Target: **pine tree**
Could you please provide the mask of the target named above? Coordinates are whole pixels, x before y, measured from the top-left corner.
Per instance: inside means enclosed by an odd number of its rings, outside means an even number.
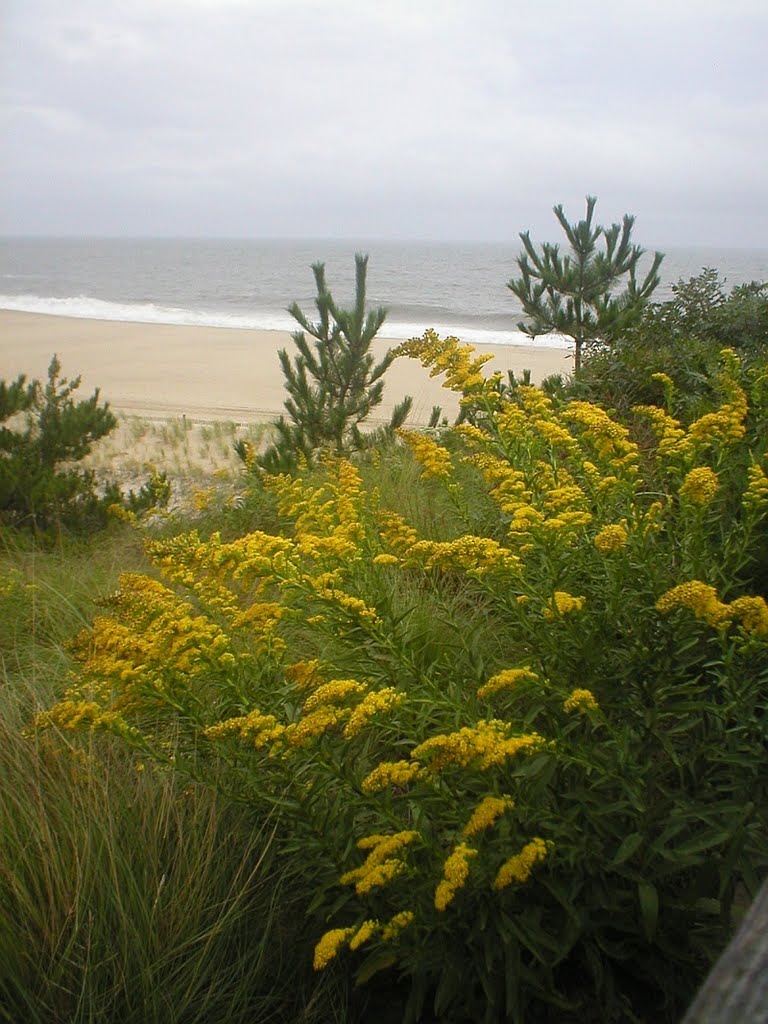
[[[366,281],[368,257],[357,253],[355,301],[352,309],[342,309],[336,303],[326,283],[325,266],[321,261],[312,265],[318,295],[315,302],[319,318],[317,322],[310,321],[295,302],[288,309],[301,328],[291,335],[299,353],[291,359],[285,348],[278,353],[288,394],[284,404],[289,419],[283,416],[274,423],[277,438],[255,462],[269,472],[293,472],[303,461],[310,465],[319,449],[330,449],[340,454],[364,447],[383,433],[364,436],[359,427],[382,401],[385,373],[394,359],[394,351],[390,349],[377,364],[371,351],[372,342],[385,321],[387,311],[381,307],[366,312]],[[404,422],[413,401],[406,397],[395,409],[384,433],[390,433]],[[249,453],[241,443],[236,450],[247,461]]]
[[[636,277],[638,264],[645,250],[630,241],[635,218],[625,214],[621,225],[614,223],[609,229],[592,223],[597,197],[587,196],[586,218],[574,224],[568,223],[561,204],[554,207],[554,213],[566,236],[570,249],[569,254],[561,255],[558,244],[543,243],[539,252],[534,246],[527,231],[519,234],[525,251],[516,259],[521,276],[508,282],[508,286],[519,300],[528,319],[517,326],[532,338],[555,331],[575,339],[575,371],[581,368],[584,347],[597,342],[607,342],[635,320],[659,282],[658,272],[664,254],[656,252],[650,269],[640,285]],[[623,278],[628,278],[623,291],[615,295],[614,289]],[[597,247],[602,237],[603,248]]]
[[[44,529],[55,521],[84,519],[96,511],[100,503],[94,491],[95,474],[76,465],[90,450],[93,443],[113,430],[117,422],[107,403],[100,403],[98,388],[89,398],[76,402],[72,395],[80,385],[80,376],[70,380],[60,376],[61,364],[54,354],[49,366],[47,383],[43,386],[37,379],[28,385],[23,374],[9,385],[0,380],[0,457],[0,511],[14,522]]]

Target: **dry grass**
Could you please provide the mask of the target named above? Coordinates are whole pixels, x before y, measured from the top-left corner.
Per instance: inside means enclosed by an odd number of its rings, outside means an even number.
[[[237,438],[245,438],[258,448],[262,445],[267,426],[263,424],[238,424],[232,421],[199,421],[184,417],[157,419],[122,415],[114,431],[97,443],[82,465],[95,470],[99,482],[117,481],[124,491],[138,490],[152,473],[165,473],[171,483],[171,505],[186,507],[208,502],[213,494],[225,488],[230,494],[241,476],[242,465],[233,448]]]

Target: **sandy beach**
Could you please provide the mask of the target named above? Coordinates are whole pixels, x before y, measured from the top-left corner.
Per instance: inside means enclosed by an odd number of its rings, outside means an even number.
[[[85,398],[96,386],[115,412],[160,418],[182,416],[204,421],[233,420],[240,423],[268,421],[281,413],[285,395],[284,381],[277,354],[280,348],[294,349],[288,332],[93,320],[0,310],[0,379],[12,380],[21,372],[44,380],[52,354],[57,353],[65,376],[82,375],[81,395]],[[427,422],[433,406],[439,403],[447,415],[453,415],[458,400],[413,359],[397,359],[387,373],[384,402],[379,409],[379,421],[387,418],[389,409],[407,393],[413,397],[412,425]],[[491,353],[494,359],[487,364],[487,372],[530,369],[535,383],[551,373],[570,373],[573,361],[566,350],[532,345],[528,346],[476,346],[477,351]],[[398,342],[376,339],[378,355]]]

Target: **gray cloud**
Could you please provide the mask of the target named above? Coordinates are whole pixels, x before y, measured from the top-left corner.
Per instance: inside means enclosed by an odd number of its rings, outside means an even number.
[[[587,192],[597,193],[601,217],[610,221],[628,210],[638,215],[638,236],[648,244],[768,245],[764,174],[768,161],[768,74],[764,57],[768,18],[764,2],[648,1],[641,8],[603,0],[518,2],[511,0],[331,0],[67,0],[6,0],[1,14],[0,229],[6,233],[139,234],[473,238],[509,239],[528,226],[538,235],[551,234],[551,205],[562,200],[576,215]]]

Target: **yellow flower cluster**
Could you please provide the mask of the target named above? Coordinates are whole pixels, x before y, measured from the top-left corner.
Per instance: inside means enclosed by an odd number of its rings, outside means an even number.
[[[378,933],[384,942],[392,942],[396,936],[414,921],[414,913],[406,910],[395,914],[384,926],[377,919],[368,919],[358,927],[354,926],[332,929],[325,933],[316,945],[314,953],[313,966],[316,971],[322,970],[335,958],[339,951],[346,943],[353,952]]]
[[[710,504],[716,495],[719,488],[719,480],[717,474],[710,468],[705,466],[692,469],[688,472],[680,489],[680,496],[684,497],[694,504],[704,506]]]
[[[408,550],[404,557],[404,564],[425,569],[459,570],[479,576],[495,572],[518,572],[521,565],[518,555],[491,538],[471,535],[464,535],[454,540],[445,542],[424,540],[416,541]]]
[[[358,621],[369,628],[375,628],[381,626],[381,621],[375,608],[369,606],[362,600],[338,588],[327,586],[323,578],[306,577],[306,581],[319,598],[345,613],[350,618]]]
[[[396,356],[409,356],[419,359],[423,366],[430,368],[430,376],[436,376],[442,373],[447,374],[443,387],[463,394],[476,396],[480,392],[492,400],[497,401],[496,393],[482,372],[483,365],[491,359],[490,355],[479,356],[473,359],[474,347],[463,343],[452,335],[441,340],[434,330],[428,329],[421,338],[413,338],[397,347],[395,351]]]
[[[323,935],[316,945],[314,951],[313,966],[315,971],[323,970],[336,956],[338,952],[355,932],[357,928],[353,927],[331,929]]]
[[[581,712],[590,711],[598,711],[599,707],[598,703],[591,690],[580,688],[573,690],[565,701],[563,707],[566,712],[577,711]]]
[[[242,741],[249,741],[257,750],[281,740],[286,731],[286,727],[278,722],[274,716],[262,713],[259,709],[255,709],[246,715],[228,719],[204,730],[204,735],[211,740],[218,740],[235,732]]]
[[[393,940],[398,934],[412,923],[414,919],[414,913],[408,910],[404,910],[397,913],[383,926],[381,934],[383,941],[388,942]]]
[[[626,529],[622,524],[612,524],[604,527],[597,533],[594,539],[594,544],[597,550],[602,554],[611,554],[623,549],[627,542],[628,536]]]
[[[716,411],[704,415],[690,425],[687,435],[698,448],[708,447],[715,443],[723,447],[729,447],[742,440],[746,433],[745,421],[748,410],[746,396],[741,388],[737,386],[733,388],[733,400],[725,403]]]
[[[649,405],[638,405],[633,407],[632,411],[650,421],[651,428],[657,439],[657,451],[659,456],[665,459],[679,459],[684,460],[691,454],[691,443],[681,423],[660,407]]]
[[[763,597],[757,596],[745,596],[730,602],[729,609],[734,618],[740,621],[742,626],[747,633],[756,636],[768,636],[768,605]]]
[[[320,663],[319,659],[313,659],[309,660],[300,660],[285,667],[284,672],[286,679],[301,689],[306,690],[314,688],[318,683],[320,672]]]
[[[386,687],[367,694],[352,710],[347,724],[344,730],[344,735],[347,739],[357,735],[371,719],[381,712],[385,712],[402,703],[405,699],[405,693],[399,693],[392,687]]]
[[[627,428],[613,420],[603,409],[589,402],[577,401],[568,404],[561,414],[561,418],[580,427],[584,438],[590,442],[599,459],[609,463],[615,475],[632,478],[636,475],[639,452],[637,445],[630,440]]]
[[[234,662],[228,636],[205,615],[193,615],[193,608],[158,581],[140,574],[126,573],[121,576],[119,591],[108,600],[114,611],[113,616],[96,616],[90,630],[83,631],[74,641],[73,650],[82,667],[81,680],[90,688],[93,699],[104,699],[103,711],[122,711],[137,700],[139,688],[161,693],[173,686],[183,684],[206,669],[228,667]]]
[[[454,898],[457,891],[465,885],[469,872],[469,861],[477,855],[477,851],[463,843],[459,843],[445,861],[443,868],[443,876],[436,889],[434,899],[435,908],[440,912],[444,911]]]
[[[366,692],[367,687],[354,679],[334,679],[317,687],[304,702],[303,709],[307,713],[318,706],[332,704],[343,700],[351,694],[358,694]]]
[[[477,452],[467,459],[479,468],[486,482],[489,486],[489,494],[496,501],[503,512],[512,513],[520,504],[530,502],[531,492],[527,489],[524,474],[519,470],[515,468],[506,460],[486,452]]]
[[[552,848],[553,844],[545,842],[542,838],[536,837],[524,846],[520,852],[507,860],[500,868],[494,882],[494,888],[501,890],[513,883],[524,884],[529,878],[535,865],[545,859]]]
[[[485,797],[475,809],[472,814],[462,833],[466,838],[470,838],[492,827],[495,823],[506,811],[514,808],[514,802],[510,795],[506,794],[500,797],[490,795]]]
[[[768,478],[759,463],[754,463],[747,469],[748,479],[748,485],[743,496],[743,504],[746,509],[754,513],[760,513],[768,508]]]
[[[677,608],[687,608],[698,618],[715,628],[720,628],[734,621],[739,623],[746,634],[757,637],[768,636],[768,605],[762,596],[746,596],[738,598],[729,604],[721,602],[714,587],[697,580],[693,580],[680,584],[663,594],[656,603],[656,609],[664,614]]]
[[[422,467],[422,477],[448,480],[452,472],[452,465],[450,452],[439,444],[431,437],[424,433],[401,429],[396,433],[412,452],[416,460]]]
[[[478,698],[486,698],[503,689],[512,689],[521,682],[535,681],[539,678],[535,672],[525,667],[517,667],[503,670],[489,678],[477,691]]]
[[[384,543],[391,547],[394,552],[401,555],[408,551],[418,540],[418,535],[415,529],[408,524],[402,516],[393,512],[384,511],[378,513],[377,520],[381,537]]]
[[[321,705],[308,714],[302,716],[298,722],[294,722],[285,727],[283,736],[286,742],[294,748],[303,746],[315,738],[323,735],[332,729],[338,724],[348,719],[350,715],[350,708],[338,708],[326,705]]]
[[[693,612],[696,617],[702,619],[712,626],[718,627],[728,622],[731,617],[728,606],[718,600],[716,588],[696,579],[678,585],[672,588],[660,597],[656,603],[656,610],[662,613],[666,613],[678,608],[686,608]]]
[[[550,621],[554,620],[558,616],[562,617],[582,610],[587,599],[583,596],[574,596],[564,591],[555,591],[549,605],[544,608],[543,613],[544,618]]]
[[[478,721],[477,725],[463,728],[455,732],[434,736],[417,746],[411,753],[412,758],[426,764],[429,772],[434,774],[451,765],[463,767],[475,765],[481,770],[500,765],[520,752],[529,753],[539,748],[544,740],[536,733],[508,737],[510,723],[496,719]]]
[[[424,773],[422,766],[418,761],[409,761],[402,760],[394,762],[382,762],[363,779],[361,786],[362,791],[370,794],[378,792],[390,787],[397,788],[403,788],[416,779],[423,777]]]
[[[392,835],[375,834],[361,839],[357,844],[358,850],[371,850],[362,865],[343,874],[339,880],[342,885],[354,884],[356,893],[363,896],[374,889],[383,886],[406,870],[407,865],[402,856],[402,851],[419,837],[419,832],[411,830],[404,830]]]

